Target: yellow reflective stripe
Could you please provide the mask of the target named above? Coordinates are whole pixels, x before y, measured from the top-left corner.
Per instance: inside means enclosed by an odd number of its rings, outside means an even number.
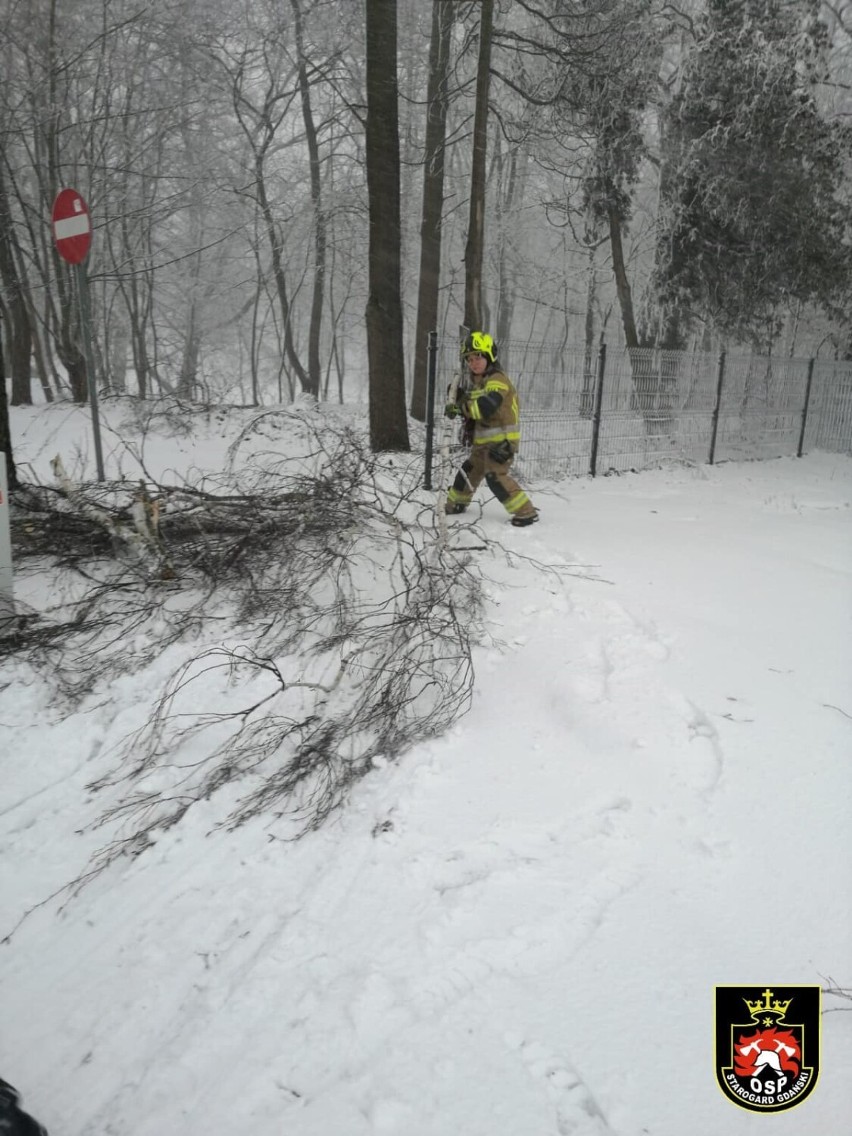
[[[514,442],[519,442],[521,437],[520,428],[516,428],[501,426],[495,427],[477,427],[474,437],[474,444],[483,444],[506,440]]]
[[[478,405],[478,399],[485,394],[484,389],[476,388],[470,392],[468,400],[468,415],[472,421],[482,421],[482,412]]]
[[[513,514],[519,511],[524,505],[528,503],[529,499],[525,492],[519,491],[504,502],[504,506],[509,513]]]
[[[487,380],[485,388],[475,388],[469,393],[466,412],[468,417],[475,422],[482,421],[483,417],[481,409],[478,405],[478,400],[490,393],[500,393],[502,398],[503,392],[507,392],[511,389],[508,384],[496,379]],[[514,422],[518,422],[518,404],[517,395],[512,400],[511,409]]]
[[[448,491],[447,500],[453,504],[469,504],[473,495],[469,492],[459,491],[451,487]]]

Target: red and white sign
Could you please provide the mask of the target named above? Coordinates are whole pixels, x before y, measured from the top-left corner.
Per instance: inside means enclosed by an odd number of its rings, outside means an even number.
[[[54,202],[52,212],[52,229],[57,250],[62,258],[72,264],[80,264],[86,257],[90,248],[92,238],[90,214],[85,199],[75,190],[67,187],[58,193]]]

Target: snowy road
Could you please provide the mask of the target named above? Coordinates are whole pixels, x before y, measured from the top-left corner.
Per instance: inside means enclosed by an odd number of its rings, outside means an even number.
[[[452,731],[372,774],[325,829],[292,846],[275,839],[274,820],[211,836],[206,804],[197,806],[146,854],[113,867],[61,910],[51,901],[29,915],[0,954],[0,1069],[53,1134],[69,1136],[218,1136],[250,1130],[264,1136],[683,1136],[747,1136],[768,1123],[774,1136],[838,1133],[852,1112],[852,1014],[827,997],[820,1083],[805,1104],[766,1122],[726,1101],[716,1086],[713,1062],[713,986],[728,983],[852,984],[852,925],[845,891],[852,866],[852,700],[852,460],[816,454],[806,459],[662,472],[536,487],[543,523],[528,532],[507,528],[495,503],[486,504],[482,528],[541,562],[580,565],[562,580],[522,562],[488,564],[489,639],[477,648],[475,705]],[[13,680],[0,695],[0,715],[8,741],[0,834],[4,935],[24,912],[75,874],[104,834],[78,831],[101,810],[83,791],[139,693],[128,681],[66,722],[54,720],[37,686]],[[170,671],[166,658],[145,677],[149,690]]]

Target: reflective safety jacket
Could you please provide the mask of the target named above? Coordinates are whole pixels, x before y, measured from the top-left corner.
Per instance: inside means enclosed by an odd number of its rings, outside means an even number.
[[[518,395],[510,379],[499,369],[484,374],[479,380],[483,384],[470,391],[462,408],[465,416],[474,425],[473,446],[490,445],[506,440],[511,444],[513,452],[517,452],[520,440],[519,411]]]

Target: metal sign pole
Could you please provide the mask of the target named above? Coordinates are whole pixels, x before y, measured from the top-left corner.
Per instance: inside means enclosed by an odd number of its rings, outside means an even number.
[[[10,506],[7,482],[6,461],[6,454],[0,451],[0,625],[14,614],[13,579],[10,519]]]
[[[86,365],[89,397],[91,409],[97,473],[97,480],[103,483],[105,479],[100,430],[98,397],[91,336],[91,312],[87,273],[84,260],[76,265],[76,269],[81,317],[81,327]]]

